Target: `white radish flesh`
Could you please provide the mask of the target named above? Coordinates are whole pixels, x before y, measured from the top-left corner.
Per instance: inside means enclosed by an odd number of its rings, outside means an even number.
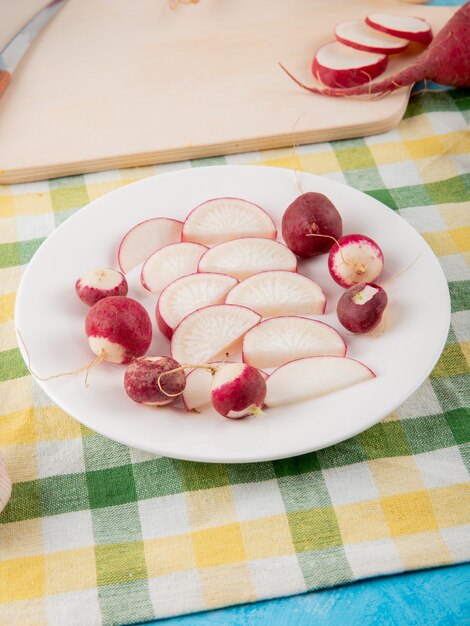
[[[431,27],[425,20],[415,17],[404,15],[384,13],[372,13],[367,15],[365,20],[366,24],[375,29],[390,35],[425,44],[429,43],[432,39],[432,31]]]
[[[297,268],[297,261],[295,255],[283,244],[277,241],[261,238],[242,238],[222,243],[208,250],[200,259],[198,271],[205,272],[215,272],[228,274],[240,280],[262,271],[280,269],[294,272]]]
[[[252,309],[264,317],[284,315],[313,315],[325,313],[326,299],[321,287],[307,277],[294,272],[279,270],[261,272],[246,279],[234,287],[227,295],[226,303],[242,305]]]
[[[161,248],[149,256],[143,265],[141,273],[141,282],[144,288],[153,293],[160,293],[168,284],[181,277],[196,272],[200,257],[207,251],[207,247],[200,244],[184,242],[167,245]]]
[[[387,66],[388,60],[386,55],[362,51],[343,44],[337,41],[328,44],[320,48],[315,55],[312,64],[312,74],[322,83],[331,87],[349,87],[367,82],[384,72]]]
[[[267,393],[265,402],[268,407],[273,407],[283,405],[289,405],[296,402],[303,401],[334,392],[370,379],[374,378],[375,374],[367,367],[358,361],[345,357],[322,356],[304,358],[289,362],[275,370],[269,377],[267,381]]]
[[[75,286],[76,292],[81,301],[89,306],[93,306],[96,302],[106,297],[115,296],[126,296],[128,292],[128,285],[125,276],[119,271],[109,268],[104,268],[89,272],[84,276],[76,281]]]
[[[409,40],[397,38],[372,28],[362,21],[358,20],[353,20],[338,24],[335,28],[335,35],[337,40],[346,45],[363,51],[379,53],[392,54],[402,52],[408,46]]]
[[[286,316],[267,319],[247,332],[243,340],[243,361],[259,368],[268,368],[277,367],[295,359],[311,356],[323,355],[342,356],[346,355],[346,345],[340,334],[332,327],[324,323],[304,317]]]
[[[242,237],[261,237],[276,240],[277,230],[273,221],[264,209],[255,204],[240,198],[228,197],[210,199],[199,205],[189,213],[184,224],[182,234],[182,240],[196,242],[208,245],[213,245]]]
[[[383,254],[380,248],[375,241],[364,235],[358,234],[351,234],[343,237],[331,248],[328,260],[328,267],[331,275],[334,280],[343,287],[347,288],[359,283],[372,283],[377,279],[381,272],[384,264]]]

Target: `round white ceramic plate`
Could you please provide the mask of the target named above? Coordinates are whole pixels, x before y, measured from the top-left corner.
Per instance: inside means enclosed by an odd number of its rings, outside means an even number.
[[[364,233],[376,240],[383,250],[386,266],[380,280],[386,287],[389,298],[385,331],[379,336],[352,336],[342,331],[334,310],[342,290],[327,273],[327,255],[299,263],[299,271],[310,276],[322,286],[328,299],[326,314],[320,318],[341,331],[348,345],[348,355],[365,363],[376,373],[376,378],[320,398],[288,406],[269,409],[260,417],[237,420],[224,419],[210,408],[199,414],[185,412],[182,408],[153,408],[137,405],[126,396],[122,383],[125,368],[101,364],[90,371],[86,387],[83,373],[39,383],[51,399],[81,423],[110,438],[133,447],[169,457],[208,462],[246,462],[277,459],[302,454],[345,440],[380,421],[407,399],[427,377],[443,349],[450,321],[450,302],[446,281],[437,259],[425,241],[401,217],[376,200],[352,188],[319,176],[298,174],[302,190],[325,193],[342,213],[345,233]],[[284,209],[300,194],[293,170],[256,166],[217,166],[180,170],[142,180],[101,197],[73,215],[51,235],[39,249],[25,272],[16,300],[15,321],[30,355],[31,370],[43,377],[81,367],[93,358],[83,331],[88,308],[78,300],[74,290],[75,279],[92,269],[117,265],[117,246],[127,229],[149,217],[166,216],[183,220],[191,209],[208,198],[220,196],[240,196],[265,207],[279,227]],[[129,295],[143,302],[154,320],[156,297],[140,287],[138,269],[129,274]],[[156,329],[149,354],[169,354],[169,344]]]

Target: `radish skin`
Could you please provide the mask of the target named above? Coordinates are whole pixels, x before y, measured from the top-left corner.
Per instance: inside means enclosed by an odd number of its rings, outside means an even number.
[[[409,86],[421,80],[430,80],[443,85],[465,88],[470,88],[470,2],[466,2],[444,26],[425,51],[415,59],[413,63],[399,72],[380,81],[349,88],[314,87],[306,85],[293,76],[281,63],[280,66],[294,82],[311,93],[333,97],[385,96],[399,88]]]

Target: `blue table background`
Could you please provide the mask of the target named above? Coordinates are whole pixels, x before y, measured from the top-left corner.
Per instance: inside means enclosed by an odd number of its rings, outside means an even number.
[[[305,594],[238,606],[207,612],[148,622],[148,626],[290,626],[344,626],[367,625],[394,626],[461,626],[470,625],[470,563],[433,569],[366,580],[328,590],[310,592]],[[428,4],[456,6],[464,4],[463,0],[433,0]]]

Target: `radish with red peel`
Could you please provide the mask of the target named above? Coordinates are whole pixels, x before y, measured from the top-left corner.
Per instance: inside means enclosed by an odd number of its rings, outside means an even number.
[[[310,356],[323,355],[342,356],[346,355],[346,344],[338,332],[331,326],[313,319],[295,316],[284,316],[270,318],[263,321],[245,334],[242,347],[243,361],[258,368],[268,368],[277,367],[295,359]]]
[[[365,23],[372,28],[390,35],[412,41],[427,44],[432,40],[433,36],[431,27],[425,20],[421,18],[404,15],[384,13],[373,13],[366,16]]]
[[[414,59],[412,63],[402,70],[382,80],[349,88],[340,88],[308,86],[304,84],[296,78],[281,64],[281,68],[301,87],[312,93],[334,97],[383,96],[401,87],[406,87],[422,80],[430,80],[443,85],[465,88],[470,88],[470,2],[466,2],[444,26],[434,38],[424,52]]]
[[[375,53],[392,54],[399,53],[405,50],[409,43],[408,39],[403,39],[389,35],[368,26],[365,22],[358,20],[353,20],[337,24],[335,28],[335,36],[337,40],[347,46],[363,51]]]
[[[246,279],[231,289],[226,298],[226,303],[242,305],[252,309],[264,317],[280,315],[298,314],[313,315],[323,314],[326,306],[326,298],[320,286],[306,276],[293,272],[280,270],[262,272]]]
[[[158,327],[165,336],[170,340],[176,326],[190,313],[203,307],[215,304],[224,304],[227,293],[238,283],[236,278],[224,274],[212,273],[194,273],[177,279],[165,287],[158,300],[156,310],[156,318]]]
[[[201,244],[186,242],[182,242],[167,245],[161,248],[149,256],[143,265],[141,273],[141,282],[144,288],[154,293],[158,293],[170,283],[183,276],[196,272],[200,258],[208,248]]]
[[[76,281],[75,286],[76,292],[81,301],[87,305],[92,306],[101,299],[112,296],[126,296],[128,292],[128,285],[125,276],[119,271],[109,268],[102,268],[104,269],[94,270],[88,273],[84,276]]]
[[[364,235],[358,234],[351,234],[343,237],[333,245],[330,251],[328,262],[328,268],[333,279],[341,286],[347,288],[359,283],[375,281],[381,273],[384,261],[382,251],[375,241]]]
[[[277,236],[277,230],[273,221],[266,211],[257,205],[241,198],[227,197],[210,199],[199,205],[190,212],[184,223],[182,234],[182,241],[188,241],[200,243],[207,245],[213,245],[242,237],[261,237],[275,240]]]
[[[312,72],[314,77],[322,83],[330,87],[342,87],[347,88],[368,82],[383,73],[387,67],[388,59],[386,55],[361,51],[344,45],[339,42],[332,42],[322,47],[316,52],[312,64]]]
[[[342,218],[333,203],[323,194],[315,192],[307,192],[295,199],[287,208],[282,219],[282,235],[289,249],[299,256],[305,258],[310,257],[328,252],[333,244],[333,239],[339,239],[342,234]],[[308,237],[312,234],[320,234],[326,237]]]
[[[266,406],[271,407],[286,405],[322,396],[374,378],[375,374],[361,362],[346,357],[332,356],[314,356],[295,360],[283,365],[273,372],[267,380],[267,393],[265,402]]]
[[[179,242],[181,238],[183,223],[177,220],[166,218],[153,218],[142,222],[130,229],[121,240],[118,251],[118,262],[121,270],[126,273],[142,263],[154,252],[158,249],[169,244]]]
[[[248,330],[260,322],[262,316],[247,308],[242,306],[222,304],[203,307],[187,315],[176,328],[171,339],[171,356],[181,363],[189,363],[198,364],[205,363],[229,351]]]
[[[198,272],[214,272],[227,274],[241,280],[265,270],[286,270],[294,272],[297,270],[297,261],[290,249],[280,242],[262,238],[248,238],[244,237],[219,244],[210,249],[201,257],[198,268]]]
[[[130,298],[122,296],[111,296],[98,301],[89,311],[85,323],[85,331],[92,351],[99,357],[106,361],[116,363],[128,363],[134,358],[142,356],[146,353],[150,345],[152,337],[152,326],[150,318],[144,307],[138,302]]]
[[[216,411],[227,418],[236,419],[250,415],[259,415],[266,396],[266,382],[261,373],[254,367],[241,363],[228,364],[216,371],[212,379],[211,396],[212,403]]]
[[[141,357],[134,360],[127,367],[124,378],[124,387],[128,396],[136,403],[157,406],[163,406],[171,403],[181,396],[185,388],[186,380],[185,374],[179,363],[170,357]]]
[[[350,332],[359,334],[369,332],[379,325],[388,302],[387,294],[381,286],[371,283],[359,283],[351,287],[343,293],[338,302],[337,309],[337,315],[340,322]]]

